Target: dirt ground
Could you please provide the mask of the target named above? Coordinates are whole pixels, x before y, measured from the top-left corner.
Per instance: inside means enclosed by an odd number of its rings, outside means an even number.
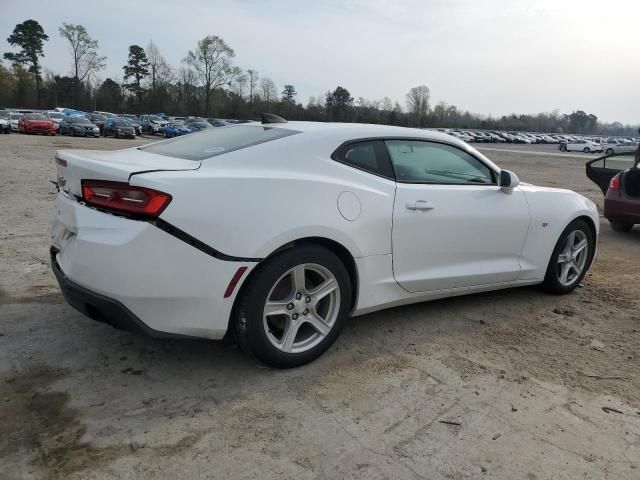
[[[145,141],[0,135],[0,479],[292,478],[413,479],[640,479],[640,298],[640,227],[628,234],[615,233],[603,222],[598,257],[582,288],[565,297],[549,296],[529,287],[396,308],[350,320],[334,347],[311,365],[288,371],[270,370],[243,356],[235,345],[224,342],[155,340],[119,331],[85,318],[64,303],[49,268],[48,253],[55,170],[51,159],[56,148],[116,149]],[[573,188],[602,204],[602,194],[584,176],[585,155],[566,155],[531,145],[528,149],[486,150],[489,157],[531,183]],[[594,338],[603,344],[601,351],[590,348]]]

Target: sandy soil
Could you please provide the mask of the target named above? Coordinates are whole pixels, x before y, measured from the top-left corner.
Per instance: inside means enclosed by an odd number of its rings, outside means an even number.
[[[599,256],[582,287],[569,296],[552,297],[530,287],[391,309],[351,320],[334,347],[318,361],[299,369],[278,372],[253,363],[228,342],[159,341],[118,331],[83,317],[64,303],[48,266],[49,226],[54,193],[52,156],[56,148],[121,148],[141,141],[0,135],[0,456],[0,479],[222,478],[301,479],[321,478],[531,479],[640,479],[640,322],[638,294],[640,275],[640,227],[629,234],[616,234],[603,222]],[[584,176],[584,156],[542,155],[493,149],[485,153],[503,167],[516,171],[525,182],[573,188],[602,204],[602,194]],[[593,338],[605,344],[601,352],[590,347]]]

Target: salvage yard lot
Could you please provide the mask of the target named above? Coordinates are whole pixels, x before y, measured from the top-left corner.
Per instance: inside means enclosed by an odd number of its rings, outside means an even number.
[[[59,148],[116,149],[149,141],[11,135],[0,137],[0,444],[0,478],[362,478],[637,479],[640,475],[640,300],[640,227],[628,234],[613,233],[604,220],[597,259],[582,287],[564,298],[546,295],[534,288],[523,288],[402,307],[351,319],[333,349],[312,364],[289,371],[270,370],[254,363],[229,342],[155,340],[119,331],[87,319],[64,303],[49,267],[48,250],[55,172],[52,155]],[[584,162],[596,156],[565,153],[534,145],[503,151],[489,146],[484,153],[501,166],[515,171],[524,182],[575,189],[602,205],[602,193],[585,177]]]

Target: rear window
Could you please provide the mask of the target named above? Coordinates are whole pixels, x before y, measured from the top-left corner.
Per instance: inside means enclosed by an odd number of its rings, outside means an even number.
[[[196,134],[178,137],[173,139],[147,145],[139,148],[141,150],[172,157],[197,161],[202,160],[245,148],[275,140],[296,134],[301,132],[287,129],[265,126],[252,126],[241,125],[222,128],[204,130]]]

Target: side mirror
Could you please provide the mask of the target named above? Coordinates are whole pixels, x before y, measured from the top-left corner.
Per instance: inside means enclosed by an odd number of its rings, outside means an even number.
[[[519,179],[516,174],[510,171],[506,170],[501,170],[499,178],[499,185],[504,193],[511,193],[513,189],[517,187],[520,183]]]

